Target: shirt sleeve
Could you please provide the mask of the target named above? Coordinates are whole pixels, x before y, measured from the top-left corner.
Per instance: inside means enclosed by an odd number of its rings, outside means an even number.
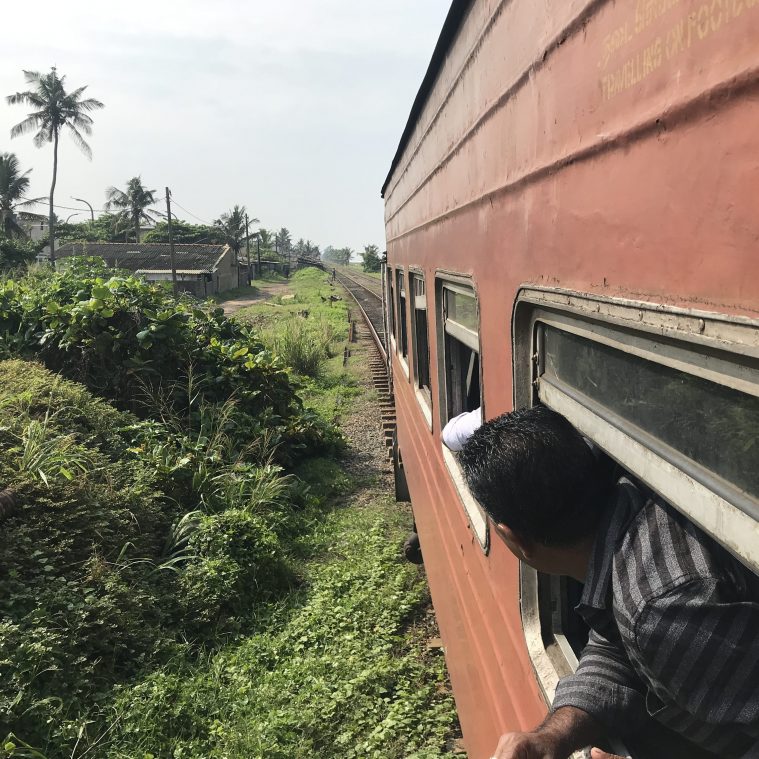
[[[455,452],[461,451],[469,438],[482,424],[482,419],[481,408],[478,408],[470,412],[465,412],[454,417],[446,424],[442,432],[443,443],[451,450]]]
[[[572,706],[587,712],[609,731],[617,732],[623,725],[627,731],[643,724],[646,720],[645,701],[645,687],[635,673],[625,652],[621,645],[613,644],[591,629],[589,640],[581,655],[578,667],[574,674],[564,678],[558,684],[552,707],[553,711],[564,706]]]
[[[662,686],[670,700],[689,713],[710,724],[739,726],[749,734],[759,737],[759,605],[759,601],[735,600],[736,594],[719,579],[703,578],[678,584],[645,606],[635,624],[636,645],[653,681]]]

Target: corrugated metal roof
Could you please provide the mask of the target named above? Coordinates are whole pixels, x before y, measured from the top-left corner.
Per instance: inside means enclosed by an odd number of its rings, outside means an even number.
[[[75,242],[61,246],[56,252],[58,257],[82,256],[94,256],[103,258],[107,265],[129,270],[142,272],[171,271],[170,245],[166,243],[101,243]],[[201,273],[214,271],[218,266],[222,258],[229,249],[227,245],[175,244],[175,263],[177,270],[192,271]]]

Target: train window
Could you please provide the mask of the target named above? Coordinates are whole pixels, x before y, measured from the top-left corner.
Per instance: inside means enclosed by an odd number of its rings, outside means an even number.
[[[427,305],[425,279],[422,274],[410,274],[410,288],[412,296],[412,343],[414,363],[414,374],[417,393],[424,411],[428,412],[431,406],[430,366],[428,331]],[[429,424],[431,424],[431,416],[425,412]]]
[[[754,549],[759,535],[759,477],[755,464],[759,450],[759,321],[641,303],[551,290],[529,289],[521,292],[513,315],[515,408],[541,402],[559,411],[621,467],[684,513],[754,571],[759,571],[759,556]],[[527,643],[549,701],[557,680],[576,665],[576,655],[584,641],[583,631],[571,609],[579,588],[574,584],[545,577],[522,567],[522,611]]]
[[[393,270],[389,267],[387,267],[387,297],[386,310],[388,322],[389,340],[393,345],[393,349],[395,346],[396,336],[394,306],[395,300],[393,280]]]
[[[467,411],[473,411],[482,406],[478,309],[474,291],[462,279],[449,280],[440,278],[437,284],[438,365],[441,428],[454,416]],[[488,551],[489,531],[486,516],[467,488],[455,455],[443,445],[442,449],[445,462],[457,488],[472,529],[484,550]]]
[[[404,368],[408,375],[408,339],[407,316],[407,298],[405,286],[404,274],[401,270],[396,272],[397,280],[396,292],[397,296],[396,309],[398,345]]]

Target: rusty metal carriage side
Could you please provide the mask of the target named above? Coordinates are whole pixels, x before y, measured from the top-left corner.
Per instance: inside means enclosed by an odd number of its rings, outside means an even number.
[[[513,407],[512,311],[520,289],[531,285],[742,316],[759,313],[759,0],[475,0],[454,3],[383,188],[389,266],[420,270],[432,284],[442,269],[471,277],[479,302],[483,395],[488,418]],[[519,567],[497,540],[486,555],[472,532],[455,485],[442,458],[439,408],[432,409],[432,429],[424,420],[410,380],[394,358],[398,437],[469,756],[489,757],[502,730],[529,728],[547,710],[525,639],[520,612]],[[430,323],[430,363],[439,364],[439,348]],[[433,287],[428,286],[430,314],[438,314]]]

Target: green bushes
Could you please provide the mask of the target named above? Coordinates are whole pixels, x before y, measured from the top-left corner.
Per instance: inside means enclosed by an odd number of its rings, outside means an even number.
[[[100,262],[71,260],[63,272],[33,274],[19,281],[7,280],[0,286],[0,332],[6,353],[39,359],[50,369],[82,383],[99,396],[111,399],[119,406],[145,415],[146,400],[160,394],[176,413],[184,413],[192,403],[191,390],[200,389],[208,402],[222,402],[234,394],[239,410],[254,417],[266,411],[285,419],[299,412],[300,405],[284,366],[255,339],[250,330],[224,317],[222,309],[198,306],[188,299],[176,303],[164,290],[129,276],[114,276]]]
[[[289,366],[302,375],[314,377],[319,375],[326,359],[332,357],[335,331],[331,324],[325,321],[309,319],[296,315],[290,317],[267,337],[273,351]]]
[[[304,487],[271,461],[271,447],[265,442],[236,446],[237,409],[234,403],[191,405],[186,416],[144,421],[114,409],[79,386],[27,361],[0,361],[0,480],[15,493],[20,507],[2,524],[4,539],[0,548],[0,738],[12,733],[50,758],[69,756],[82,728],[91,741],[111,724],[114,686],[159,667],[180,653],[187,658],[201,646],[218,645],[240,631],[246,617],[278,598],[293,582],[292,558],[280,536],[292,532],[298,517],[298,491]]]
[[[0,360],[0,484],[14,492],[17,507],[0,513],[0,757],[123,759],[325,756],[436,756],[451,716],[450,703],[437,692],[442,662],[431,680],[399,635],[423,597],[413,569],[399,564],[396,547],[400,532],[389,517],[372,523],[372,510],[358,509],[358,523],[341,522],[339,510],[325,522],[324,504],[353,486],[336,460],[312,457],[339,444],[339,434],[301,404],[283,364],[254,340],[249,330],[229,323],[218,314],[182,302],[172,315],[164,294],[130,278],[110,278],[75,267],[69,275],[31,276],[0,286],[0,317],[4,355],[34,357],[64,375],[86,382],[90,390],[29,360]],[[309,393],[319,384],[346,395],[343,377],[304,382]],[[340,569],[305,569],[320,556],[345,557]],[[331,327],[343,321],[337,308]]]

